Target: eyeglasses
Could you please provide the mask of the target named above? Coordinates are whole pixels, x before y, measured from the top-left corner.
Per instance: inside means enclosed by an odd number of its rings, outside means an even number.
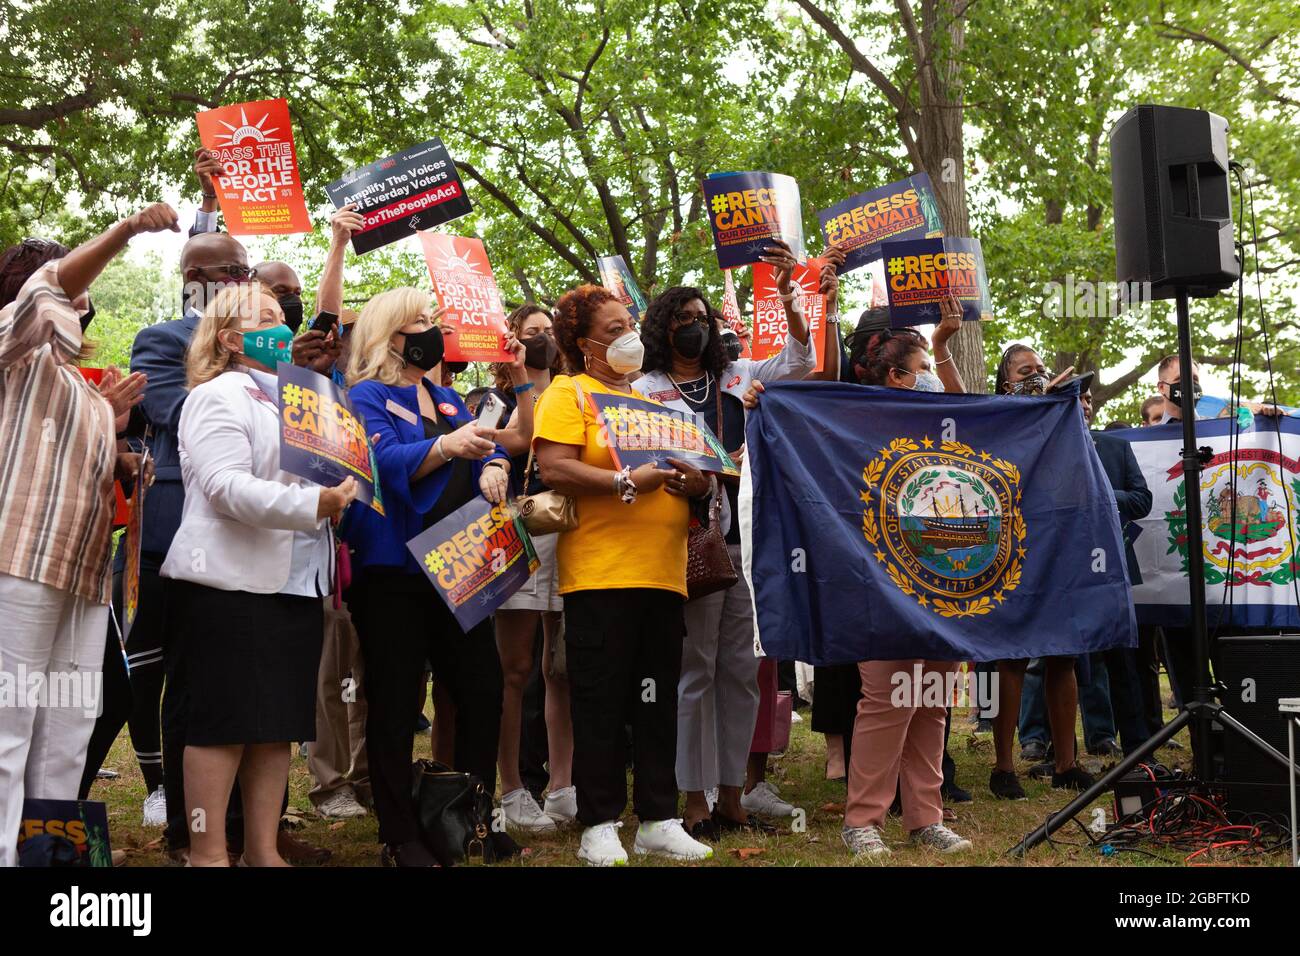
[[[704,323],[708,321],[708,314],[682,311],[675,314],[671,317],[671,323],[674,328],[691,324],[697,322]]]
[[[256,277],[256,271],[244,265],[233,264],[229,265],[209,266],[201,267],[200,271],[206,274],[215,272],[227,278],[237,281],[246,281]]]

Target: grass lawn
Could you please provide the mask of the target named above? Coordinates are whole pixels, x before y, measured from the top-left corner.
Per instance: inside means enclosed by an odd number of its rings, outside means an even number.
[[[1105,858],[1089,846],[1078,826],[1070,824],[1058,832],[1058,846],[1041,845],[1022,862],[1003,854],[1071,798],[1069,792],[1052,790],[1046,782],[1021,777],[1029,800],[1011,803],[994,799],[986,787],[993,760],[991,734],[973,734],[965,711],[955,711],[950,751],[958,766],[958,783],[973,793],[974,802],[955,806],[958,817],[952,828],[973,842],[974,850],[951,858],[910,847],[898,819],[890,819],[885,837],[895,851],[887,860],[891,866],[1023,865],[1028,866],[1161,866],[1161,861],[1131,852]],[[811,732],[808,720],[793,726],[791,745],[784,756],[770,760],[769,778],[788,801],[805,811],[807,824],[804,832],[790,832],[790,821],[780,821],[780,832],[770,836],[737,835],[724,838],[708,866],[839,866],[853,863],[840,838],[845,792],[844,784],[824,779],[824,737]],[[125,729],[104,765],[120,773],[118,779],[97,781],[90,797],[107,801],[112,845],[127,852],[127,866],[168,866],[159,830],[140,826],[144,786]],[[307,795],[313,782],[295,746],[290,772],[290,813],[297,811],[306,824],[295,833],[307,842],[332,848],[331,866],[378,866],[375,817],[328,822],[313,813]],[[520,839],[532,852],[512,866],[576,866],[577,831]],[[1287,865],[1287,851],[1233,861],[1242,865]],[[1185,766],[1190,762],[1189,749],[1160,751],[1161,762]],[[624,817],[623,842],[630,849],[636,824],[630,809]],[[415,738],[415,756],[430,757],[428,733]],[[1183,853],[1159,850],[1172,863],[1182,863]],[[1083,758],[1089,771],[1101,770],[1098,758]],[[1094,804],[1112,814],[1108,795]],[[1092,819],[1091,808],[1079,817],[1086,823]],[[630,865],[637,865],[639,858],[630,853]],[[657,859],[654,865],[674,865]]]

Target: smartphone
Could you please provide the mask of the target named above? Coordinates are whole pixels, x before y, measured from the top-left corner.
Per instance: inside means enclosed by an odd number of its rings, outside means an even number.
[[[339,317],[335,314],[330,312],[321,312],[314,319],[310,327],[310,331],[319,331],[328,334],[337,322]]]
[[[505,411],[505,405],[498,396],[489,392],[483,399],[479,408],[477,424],[482,427],[495,430],[499,427],[502,416]]]
[[[1068,389],[1073,383],[1078,382],[1080,393],[1090,390],[1094,377],[1095,372],[1088,372],[1062,381],[1055,386],[1051,391],[1056,392],[1062,391]]]

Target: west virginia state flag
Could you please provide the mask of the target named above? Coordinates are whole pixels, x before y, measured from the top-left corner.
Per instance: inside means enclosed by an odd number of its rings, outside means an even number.
[[[768,385],[757,410],[749,415],[740,502],[744,571],[754,594],[758,643],[766,656],[823,664],[914,658],[979,661],[1082,653],[1136,643],[1136,628],[1116,502],[1081,415],[1077,391],[1036,398],[941,394],[831,383],[794,382]]]

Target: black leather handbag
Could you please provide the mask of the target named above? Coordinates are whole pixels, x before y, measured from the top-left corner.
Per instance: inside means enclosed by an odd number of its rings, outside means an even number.
[[[448,867],[476,859],[488,863],[495,862],[496,855],[493,843],[490,839],[493,807],[491,796],[477,776],[455,771],[437,762],[420,759],[413,764],[413,799],[422,840],[441,866]]]

